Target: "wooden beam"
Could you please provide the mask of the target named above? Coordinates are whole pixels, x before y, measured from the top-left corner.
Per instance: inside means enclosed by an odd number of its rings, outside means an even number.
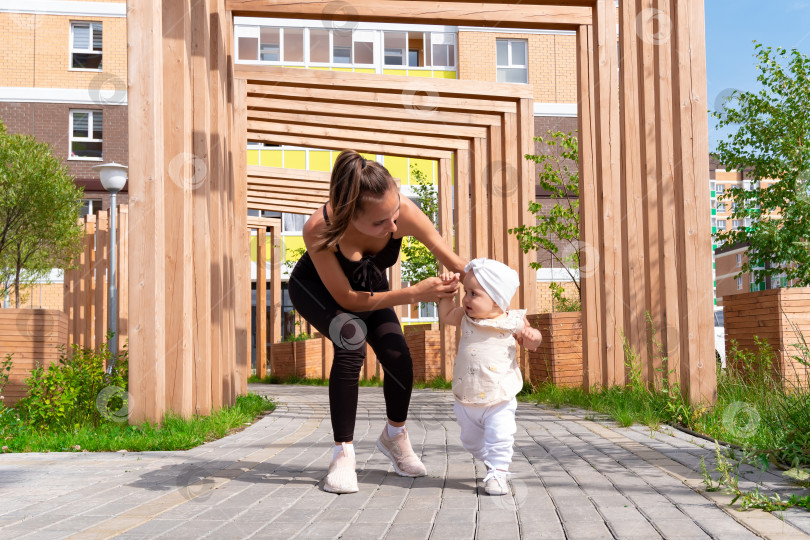
[[[162,418],[166,409],[165,398],[165,327],[166,303],[161,300],[165,295],[164,182],[163,94],[162,29],[162,2],[158,0],[146,0],[129,6],[127,22],[128,60],[127,64],[128,80],[137,82],[137,88],[130,91],[128,107],[129,156],[138,156],[129,163],[130,249],[139,256],[129,258],[129,357],[129,390],[134,406],[130,411],[129,421],[136,424],[145,420],[154,421]]]
[[[596,79],[596,104],[597,176],[601,210],[600,218],[604,224],[599,244],[601,259],[600,272],[604,280],[604,306],[600,313],[604,318],[601,324],[604,330],[604,374],[603,385],[624,384],[625,378],[624,358],[621,335],[624,309],[621,267],[621,220],[620,150],[618,76],[617,44],[615,7],[612,1],[598,0],[594,9],[594,59]]]
[[[270,343],[272,344],[281,342],[282,337],[281,330],[282,315],[281,310],[281,265],[283,258],[281,250],[281,225],[278,223],[271,226],[271,244],[272,248],[271,257],[271,314],[269,327],[270,333],[268,337]]]
[[[579,158],[580,224],[580,279],[583,320],[583,385],[587,391],[603,382],[602,347],[603,335],[600,312],[603,308],[602,299],[603,282],[599,271],[600,253],[598,249],[601,226],[599,218],[599,195],[597,191],[596,168],[596,131],[595,82],[593,30],[591,26],[582,26],[577,33],[578,115]]]
[[[651,382],[658,373],[653,368],[648,355],[646,324],[645,318],[647,311],[644,271],[645,262],[643,245],[644,237],[644,222],[642,180],[643,170],[641,158],[642,146],[642,105],[640,101],[643,96],[642,81],[637,60],[640,56],[639,43],[637,0],[627,0],[620,4],[620,89],[622,121],[620,127],[622,146],[620,183],[622,195],[621,202],[621,236],[623,247],[621,264],[622,264],[624,307],[622,326],[624,330],[626,344],[637,356],[644,380]]]
[[[406,110],[413,110],[417,109],[433,111],[461,111],[481,113],[486,112],[516,112],[516,101],[501,101],[492,99],[486,100],[481,99],[475,100],[464,97],[446,97],[435,93],[421,94],[404,91],[400,93],[382,92],[359,90],[349,90],[291,87],[285,91],[285,86],[264,85],[249,82],[248,87],[249,97],[275,97],[287,94],[300,99],[308,99],[323,95],[328,92],[331,99],[338,102],[351,103],[357,102],[381,104],[400,107]]]
[[[442,159],[450,157],[451,152],[423,148],[418,151],[411,147],[389,144],[380,144],[370,141],[332,139],[325,137],[303,136],[280,134],[258,133],[248,133],[248,141],[266,142],[276,144],[284,144],[342,151],[347,148],[352,148],[359,152],[373,153],[396,156],[411,157],[418,153],[425,159]]]
[[[449,137],[435,137],[413,134],[388,133],[381,131],[361,128],[357,129],[327,127],[323,126],[302,124],[290,124],[265,120],[260,121],[248,120],[248,129],[250,134],[272,133],[302,135],[348,140],[356,139],[361,141],[367,138],[369,131],[374,131],[375,137],[379,142],[400,145],[406,145],[417,147],[433,148],[452,151],[467,148],[470,141]]]
[[[533,98],[532,86],[492,82],[487,81],[412,77],[393,75],[380,76],[376,74],[299,69],[265,65],[235,64],[234,69],[235,77],[247,80],[250,88],[263,84],[274,88],[288,86],[302,89],[310,87],[328,88],[335,91],[352,90],[364,90],[376,93],[385,92],[404,98],[419,96],[449,98],[463,98],[475,101],[493,100],[506,102]]]
[[[295,89],[285,88],[278,88],[274,95],[260,97],[252,96],[248,98],[248,110],[265,112],[294,110],[303,113],[318,113],[327,109],[331,114],[357,118],[381,118],[428,123],[435,125],[464,125],[479,126],[500,125],[500,114],[483,112],[477,113],[458,111],[440,111],[410,107],[370,105],[363,103],[338,103],[329,99],[329,91],[325,90],[307,99],[298,99]]]
[[[521,4],[519,10],[514,9],[514,4],[506,3],[439,2],[435,3],[394,0],[354,2],[336,7],[325,0],[305,0],[301,2],[290,3],[277,0],[228,0],[225,6],[237,16],[296,18],[379,22],[398,23],[413,23],[418,20],[429,24],[460,25],[507,28],[533,28],[553,30],[560,29],[572,30],[581,25],[591,23],[591,13],[587,6],[575,5]]]
[[[247,227],[247,152],[245,142],[247,138],[246,117],[246,90],[244,81],[234,80],[233,85],[234,104],[232,114],[231,148],[232,156],[232,182],[234,206],[233,211],[234,216],[235,272],[235,296],[236,340],[235,353],[238,371],[237,390],[238,395],[247,394],[247,380],[250,374],[251,327],[250,233]]]
[[[431,124],[412,121],[398,121],[388,118],[380,119],[351,116],[337,116],[328,114],[329,105],[324,105],[324,112],[309,112],[305,114],[280,111],[262,111],[252,110],[248,111],[248,119],[255,121],[269,121],[282,123],[350,129],[362,128],[367,130],[371,129],[386,133],[412,134],[417,132],[460,139],[486,136],[486,129],[482,127],[459,125],[449,125],[442,123],[435,123]]]
[[[266,270],[267,252],[266,248],[267,234],[267,229],[263,227],[257,228],[257,254],[256,263],[257,267],[256,288],[256,357],[256,375],[261,378],[265,377],[267,373],[267,336],[268,332],[267,325],[267,289]]]
[[[187,1],[163,3],[163,21],[178,21],[167,27],[163,42],[163,100],[165,107],[163,122],[163,132],[173,135],[165,138],[164,161],[168,166],[169,181],[164,184],[165,205],[172,210],[165,215],[166,283],[165,299],[169,305],[178,307],[178,315],[166,319],[166,406],[184,418],[192,417],[193,348],[189,346],[193,335],[192,309],[194,284],[185,270],[192,266],[192,192],[189,180],[193,176],[192,161],[185,158],[192,153],[191,101],[172,99],[176,92],[190,96],[191,80],[189,51],[191,38],[191,20],[186,14],[189,8]]]

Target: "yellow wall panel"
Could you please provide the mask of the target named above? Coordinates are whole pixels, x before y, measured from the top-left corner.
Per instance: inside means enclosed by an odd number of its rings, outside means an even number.
[[[311,150],[309,160],[309,170],[328,172],[331,172],[331,151],[317,151]]]
[[[433,160],[418,159],[410,158],[410,165],[416,165],[417,168],[424,173],[428,181],[435,184],[434,166],[432,165],[434,164]]]
[[[282,154],[281,150],[261,150],[261,162],[262,166],[275,167],[282,167]]]
[[[425,77],[429,78],[432,76],[430,70],[408,70],[408,76],[417,77]]]
[[[376,73],[376,70],[373,68],[355,68],[354,72],[361,73]]]
[[[408,169],[407,158],[396,156],[384,156],[384,165],[388,170],[392,177],[401,179],[400,180],[401,185],[408,185]]]
[[[306,153],[302,150],[284,150],[284,167],[290,169],[306,170]]]
[[[331,68],[332,71],[348,72],[352,72],[353,70],[353,68]]]
[[[250,165],[259,165],[259,150],[247,150],[247,164]]]
[[[435,70],[433,72],[433,77],[436,78],[457,79],[457,74],[455,71]]]
[[[304,250],[306,247],[302,236],[288,235],[290,236],[283,236],[283,245],[284,253],[283,260],[290,260],[294,258],[292,251],[303,248]]]
[[[407,70],[401,69],[385,69],[384,68],[383,73],[389,75],[397,75],[406,76],[407,74]]]

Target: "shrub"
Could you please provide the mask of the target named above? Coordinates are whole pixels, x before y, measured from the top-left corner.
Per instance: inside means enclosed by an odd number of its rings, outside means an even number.
[[[31,377],[26,380],[27,394],[17,405],[17,410],[28,425],[47,430],[59,430],[70,429],[83,425],[98,425],[109,418],[109,410],[121,410],[126,406],[125,399],[119,396],[124,392],[117,391],[100,406],[96,403],[105,387],[115,387],[126,390],[128,374],[128,357],[126,347],[119,354],[112,373],[107,375],[105,368],[112,357],[106,342],[99,352],[74,345],[70,353],[63,352],[57,362],[53,363],[46,369],[40,366],[32,370]]]
[[[10,372],[13,363],[11,354],[7,354],[5,359],[0,364],[0,408],[2,408],[3,393],[4,389],[8,382],[10,376]]]

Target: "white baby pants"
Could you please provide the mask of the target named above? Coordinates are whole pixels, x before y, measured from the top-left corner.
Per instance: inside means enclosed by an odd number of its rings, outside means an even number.
[[[477,459],[489,463],[492,468],[507,470],[512,459],[514,438],[517,429],[515,418],[517,402],[513,397],[511,400],[487,407],[473,407],[463,405],[456,401],[454,405],[454,410],[461,431],[460,435],[462,446]]]

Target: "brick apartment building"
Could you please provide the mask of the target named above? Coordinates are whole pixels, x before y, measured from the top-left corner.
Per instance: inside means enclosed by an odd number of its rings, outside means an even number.
[[[715,237],[713,241],[713,256],[715,299],[715,305],[719,307],[723,305],[723,297],[727,295],[789,286],[787,279],[784,275],[757,280],[752,272],[741,274],[741,267],[748,259],[748,248],[747,244],[727,245],[720,244]],[[710,164],[711,216],[713,236],[723,231],[752,226],[751,219],[733,219],[734,204],[731,200],[723,199],[723,194],[732,188],[741,188],[748,190],[767,187],[773,184],[775,180],[762,179],[758,181],[752,178],[745,171],[728,171],[712,157]]]
[[[126,5],[125,1],[77,2],[36,0],[27,2],[1,0],[0,8],[0,118],[9,132],[29,134],[51,145],[53,153],[66,165],[77,185],[84,188],[84,213],[95,213],[110,206],[109,195],[100,184],[99,175],[92,166],[108,162],[128,163],[126,63]],[[21,296],[25,306],[62,309],[61,273],[55,270],[48,279],[36,284]],[[126,186],[117,199],[124,204],[127,200]]]

